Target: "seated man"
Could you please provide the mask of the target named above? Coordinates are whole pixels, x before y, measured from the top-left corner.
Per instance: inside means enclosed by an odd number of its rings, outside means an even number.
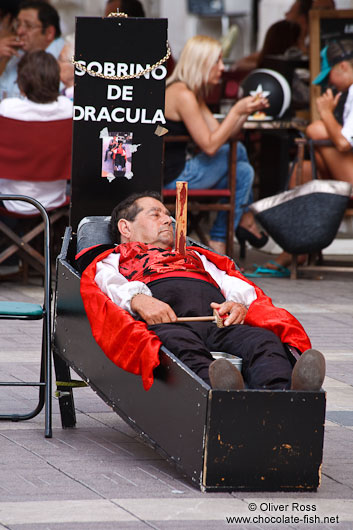
[[[154,191],[132,195],[120,203],[112,212],[111,227],[113,240],[121,243],[116,247],[101,254],[102,250],[99,246],[89,251],[101,255],[93,262],[94,272],[87,273],[89,266],[83,274],[81,282],[90,298],[93,292],[93,282],[86,282],[89,274],[101,290],[116,304],[127,311],[137,319],[142,319],[170,351],[214,389],[244,389],[244,383],[241,373],[226,359],[213,360],[210,351],[223,351],[242,357],[244,378],[249,388],[278,389],[320,390],[325,372],[325,363],[322,353],[309,349],[300,357],[293,370],[285,344],[300,351],[310,348],[310,342],[300,323],[284,309],[275,308],[261,290],[241,275],[229,259],[199,247],[188,247],[185,256],[173,250],[174,236],[170,214]],[[217,327],[213,322],[177,322],[177,317],[211,315],[214,308],[224,320],[224,327]],[[103,309],[94,303],[89,314],[91,325],[106,318],[108,308]],[[114,320],[110,320],[110,324],[104,332],[94,330],[95,337],[114,333]],[[87,253],[80,257],[79,269],[87,263]],[[104,336],[104,344],[112,350],[112,338]],[[129,322],[131,332],[134,324]]]
[[[333,40],[321,52],[321,73],[314,79],[313,84],[319,85],[328,81],[337,91],[335,95],[330,87],[316,100],[316,104],[320,119],[313,122],[308,126],[306,131],[308,138],[325,142],[315,146],[315,160],[320,178],[335,179],[350,182],[353,186],[353,102],[353,39]],[[312,179],[312,169],[310,161],[305,161],[303,169],[305,182]],[[347,95],[340,121],[335,112],[341,97],[345,93]],[[292,184],[294,184],[296,175],[294,175]]]
[[[0,76],[0,90],[6,92],[6,97],[18,97],[20,94],[20,89],[17,83],[17,67],[20,60],[24,53],[40,50],[44,50],[57,58],[63,47],[64,41],[61,36],[60,21],[59,15],[55,8],[48,3],[38,0],[25,0],[20,4],[18,15],[14,25],[16,35],[5,37],[0,39],[0,58],[9,58],[6,67]]]

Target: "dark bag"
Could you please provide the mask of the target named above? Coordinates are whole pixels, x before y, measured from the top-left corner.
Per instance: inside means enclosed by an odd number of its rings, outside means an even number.
[[[302,254],[318,252],[329,245],[335,237],[347,206],[353,187],[347,182],[332,180],[313,180],[291,190],[260,200],[250,205],[250,209],[263,227],[279,246],[284,250],[292,254]]]

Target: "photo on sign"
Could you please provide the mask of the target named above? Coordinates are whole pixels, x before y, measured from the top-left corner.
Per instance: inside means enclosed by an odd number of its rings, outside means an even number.
[[[110,180],[111,180],[117,177],[124,177],[128,179],[132,178],[133,175],[132,170],[132,139],[133,135],[132,132],[109,132],[109,134],[102,139],[102,167],[101,176]]]

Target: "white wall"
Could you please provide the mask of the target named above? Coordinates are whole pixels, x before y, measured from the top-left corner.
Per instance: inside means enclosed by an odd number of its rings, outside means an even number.
[[[193,35],[194,21],[194,17],[187,14],[187,4],[186,0],[177,0],[173,1],[167,0],[160,0],[160,18],[168,18],[168,37],[171,47],[173,55],[175,58],[179,57],[182,48],[189,37]]]
[[[62,29],[64,35],[74,32],[75,22],[75,16],[102,16],[105,10],[106,0],[51,0],[50,3],[56,7],[60,14]],[[154,17],[158,17],[159,9],[159,0],[140,0],[144,6],[147,16]]]
[[[75,16],[101,16],[104,12],[106,0],[51,0],[51,4],[55,6],[60,15],[62,32],[64,36],[74,32],[75,24]]]
[[[174,57],[178,58],[183,47],[187,39],[197,34],[206,34],[220,39],[222,32],[222,28],[221,19],[216,20],[212,20],[205,18],[200,18],[187,12],[187,0],[159,0],[160,6],[160,16],[164,18],[168,18],[168,31],[169,39]],[[239,37],[233,49],[233,56],[239,56],[249,53],[250,45],[250,22],[251,0],[225,0],[225,9],[227,13],[243,12],[248,13],[247,17],[239,19],[233,18],[230,19],[230,24],[237,23],[239,26]]]
[[[177,59],[187,39],[196,34],[203,33],[219,38],[221,34],[221,21],[201,19],[187,12],[187,0],[142,0],[147,16],[168,18],[168,33],[173,55]],[[58,9],[61,17],[63,34],[73,33],[75,24],[75,16],[103,16],[106,0],[51,0],[52,4]],[[261,0],[259,6],[259,20],[258,47],[260,47],[268,27],[276,21],[281,19],[294,0]],[[232,51],[232,59],[238,58],[249,53],[250,49],[250,17],[238,20],[240,35]],[[252,2],[248,0],[224,0],[227,12],[250,12]],[[335,0],[338,9],[353,8],[353,0]],[[232,18],[231,23],[237,21]]]
[[[168,19],[168,33],[173,55],[177,59],[187,39],[198,33],[204,33],[219,38],[221,35],[221,20],[202,20],[195,16],[191,15],[187,12],[187,0],[141,0],[148,17],[160,17]],[[74,32],[76,16],[103,16],[106,0],[51,0],[51,2],[58,10],[60,14],[63,34],[66,35]],[[233,50],[233,55],[240,56],[249,51],[250,43],[250,23],[248,18],[239,20],[243,37],[240,36]],[[245,11],[250,12],[250,8],[251,4],[250,0],[225,0],[225,6],[227,11]]]

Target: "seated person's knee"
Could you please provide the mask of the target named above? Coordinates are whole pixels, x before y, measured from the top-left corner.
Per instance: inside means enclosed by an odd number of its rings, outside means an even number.
[[[324,124],[321,120],[317,120],[308,125],[306,129],[306,135],[310,138],[314,140],[326,139],[328,138],[328,134],[326,128]]]

